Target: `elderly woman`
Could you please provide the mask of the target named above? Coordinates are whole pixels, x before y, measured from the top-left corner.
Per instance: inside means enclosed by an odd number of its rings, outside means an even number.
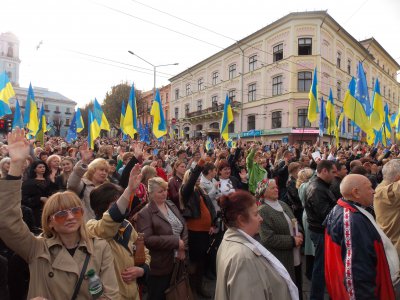
[[[95,215],[90,205],[90,192],[96,187],[106,182],[108,176],[109,166],[106,160],[102,158],[98,158],[92,161],[93,153],[88,147],[87,142],[80,148],[81,161],[78,162],[73,169],[72,174],[68,177],[67,188],[75,192],[83,202],[83,206],[85,211],[84,217],[86,222],[91,219],[95,219]]]
[[[59,175],[60,175],[60,164],[61,160],[60,156],[59,156],[55,154],[51,155],[47,158],[46,163],[50,171],[49,178],[52,182],[55,182],[56,177]]]
[[[9,152],[11,159],[10,170],[6,180],[0,180],[0,217],[2,221],[0,225],[0,237],[6,244],[29,264],[30,276],[28,299],[39,297],[47,299],[71,299],[76,292],[77,299],[92,299],[89,290],[89,280],[82,280],[88,270],[93,269],[100,278],[103,286],[103,299],[119,299],[118,288],[113,265],[113,258],[110,247],[106,241],[89,237],[83,218],[83,210],[81,201],[74,193],[68,192],[54,194],[47,200],[43,210],[42,220],[43,234],[39,237],[33,236],[22,219],[20,203],[21,199],[21,183],[22,167],[29,152],[29,144],[25,137],[24,131],[18,128],[8,135]],[[81,276],[80,284],[76,284]]]
[[[277,258],[253,238],[258,233],[262,219],[259,214],[257,207],[255,198],[249,193],[245,191],[238,191],[228,195],[222,196],[219,201],[225,224],[228,227],[218,251],[217,258],[217,278],[215,296],[215,300],[270,299],[288,300],[293,299],[298,299],[298,291],[295,285],[292,281],[287,271]]]
[[[138,232],[144,233],[146,247],[149,249],[151,257],[150,270],[150,275],[148,281],[148,300],[156,300],[165,299],[164,292],[169,287],[175,259],[181,260],[185,260],[188,241],[187,228],[185,222],[178,209],[171,201],[167,201],[167,190],[168,184],[161,177],[155,177],[148,180],[149,203],[138,213],[137,224]]]
[[[177,159],[179,160],[176,160],[173,166],[173,177],[171,177],[168,183],[168,199],[172,201],[178,208],[179,206],[179,190],[182,184],[182,180],[186,170],[186,163],[182,160]]]
[[[125,218],[130,202],[130,196],[137,188],[140,183],[140,166],[137,164],[132,170],[130,176],[128,186],[125,190],[114,184],[107,182],[93,189],[90,195],[91,205],[96,215],[96,220],[92,219],[87,224],[88,229],[90,234],[100,238],[106,239],[111,247],[114,258],[114,266],[117,277],[121,299],[132,300],[139,300],[138,286],[137,283],[148,274],[150,263],[150,256],[147,249],[143,249],[145,257],[145,262],[135,261],[135,242],[137,241],[138,235],[132,225]],[[141,251],[137,247],[136,251]]]
[[[62,170],[61,174],[56,177],[55,183],[57,186],[59,191],[63,191],[67,190],[67,185],[68,179],[72,172],[75,162],[73,158],[69,157],[64,157],[61,161],[61,170]]]
[[[274,254],[285,267],[298,288],[300,299],[302,299],[302,281],[300,248],[303,242],[303,238],[302,229],[300,225],[297,221],[290,207],[282,201],[278,201],[278,187],[275,180],[265,179],[259,183],[256,191],[256,195],[261,201],[259,208],[259,212],[264,221],[262,222],[260,232],[261,244]]]
[[[10,167],[10,160],[12,160],[8,157],[5,157],[0,160],[0,174],[2,179],[6,178],[7,175]]]

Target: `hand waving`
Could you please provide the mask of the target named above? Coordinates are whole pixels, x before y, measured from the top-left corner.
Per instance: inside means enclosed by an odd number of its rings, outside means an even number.
[[[29,155],[29,152],[30,148],[29,143],[26,138],[24,130],[17,127],[16,129],[12,130],[13,131],[8,134],[8,149],[9,155],[13,163],[14,162],[25,162]]]
[[[89,149],[88,143],[86,142],[80,147],[79,151],[80,149],[81,158],[83,163],[88,164],[89,164],[92,159],[93,155],[93,151]]]
[[[128,188],[130,192],[130,193],[134,192],[138,187],[141,182],[142,176],[140,173],[141,171],[141,167],[139,164],[135,164],[130,173],[128,185],[127,189]]]

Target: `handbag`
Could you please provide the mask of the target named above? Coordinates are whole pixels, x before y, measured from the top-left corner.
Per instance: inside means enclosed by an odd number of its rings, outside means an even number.
[[[140,266],[145,264],[146,260],[145,248],[144,243],[144,233],[138,233],[137,239],[136,239],[135,243],[134,262],[135,266]]]
[[[71,299],[71,300],[75,300],[77,296],[83,280],[87,267],[89,262],[90,256],[90,255],[87,251],[86,256],[79,278],[75,286],[72,298]]]
[[[177,261],[175,263],[170,283],[170,287],[165,291],[166,300],[194,300],[194,298],[190,287],[189,280],[185,265],[183,261]]]

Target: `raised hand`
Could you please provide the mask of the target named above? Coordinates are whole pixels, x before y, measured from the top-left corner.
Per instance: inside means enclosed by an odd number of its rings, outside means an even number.
[[[84,142],[82,146],[79,149],[81,156],[82,162],[86,164],[89,164],[91,161],[93,157],[93,150],[89,149],[88,143],[86,142]]]
[[[12,132],[8,133],[8,152],[12,162],[25,162],[29,155],[30,146],[25,136],[25,132],[24,130],[17,127],[16,129],[12,130]]]
[[[141,173],[141,167],[139,164],[135,164],[135,165],[132,169],[129,176],[129,180],[127,190],[128,188],[131,193],[133,192],[137,189],[141,182],[142,176],[140,173]]]

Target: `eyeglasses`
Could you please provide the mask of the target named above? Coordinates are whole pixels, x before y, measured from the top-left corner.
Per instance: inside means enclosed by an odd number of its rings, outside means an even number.
[[[53,214],[51,217],[54,221],[60,224],[63,224],[66,220],[68,217],[69,212],[75,218],[81,218],[83,214],[83,208],[81,207],[73,207],[73,208],[62,210],[59,211]]]

